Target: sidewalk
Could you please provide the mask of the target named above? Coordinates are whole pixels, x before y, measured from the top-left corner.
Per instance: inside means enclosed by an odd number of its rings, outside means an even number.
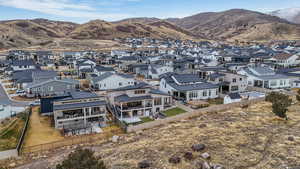
[[[186,111],[187,112],[193,112],[196,111],[191,108],[179,102],[176,102],[176,106]]]

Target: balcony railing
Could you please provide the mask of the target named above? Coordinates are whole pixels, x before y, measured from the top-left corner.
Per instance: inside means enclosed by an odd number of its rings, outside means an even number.
[[[96,112],[92,112],[91,115],[102,115],[106,113],[103,111],[98,111]]]
[[[84,117],[84,114],[77,114],[75,115],[70,115],[58,116],[57,118],[58,120],[65,119],[70,119]]]

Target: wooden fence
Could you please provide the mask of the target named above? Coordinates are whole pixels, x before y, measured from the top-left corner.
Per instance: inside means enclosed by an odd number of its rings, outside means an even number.
[[[22,149],[22,153],[25,154],[39,152],[45,151],[49,151],[67,146],[78,145],[82,144],[95,143],[99,143],[107,141],[115,135],[118,135],[124,133],[121,129],[117,128],[119,129],[113,129],[108,131],[104,131],[103,133],[98,134],[84,135],[71,137],[67,137],[63,140],[49,143],[32,146],[24,147]]]

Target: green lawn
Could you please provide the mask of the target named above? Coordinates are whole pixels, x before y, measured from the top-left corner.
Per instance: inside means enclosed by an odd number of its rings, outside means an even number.
[[[139,119],[143,120],[142,121],[142,123],[147,123],[148,122],[155,121],[149,117],[144,117]]]
[[[175,116],[179,114],[186,113],[186,111],[180,108],[176,107],[177,108],[170,109],[166,111],[163,112],[163,114],[164,114],[168,117]]]

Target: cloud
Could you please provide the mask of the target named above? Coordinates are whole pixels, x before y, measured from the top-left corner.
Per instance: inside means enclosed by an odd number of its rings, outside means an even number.
[[[73,2],[70,0],[0,0],[0,5],[3,6],[11,7],[15,8],[22,9],[39,12],[52,15],[66,17],[80,18],[95,19],[115,20],[124,19],[122,18],[132,17],[132,16],[128,14],[116,13],[101,13],[96,11],[98,10],[87,3],[77,3]]]

